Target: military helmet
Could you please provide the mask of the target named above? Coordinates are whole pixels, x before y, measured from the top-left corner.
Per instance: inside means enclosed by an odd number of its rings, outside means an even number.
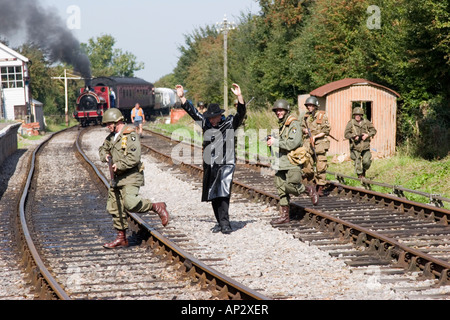
[[[363,108],[359,107],[357,107],[353,109],[353,113],[351,114],[356,115],[364,115],[364,111]]]
[[[121,120],[124,120],[124,117],[119,109],[115,108],[110,108],[112,109],[109,109],[104,113],[102,121],[103,124],[110,123],[116,123]]]
[[[280,99],[275,102],[272,109],[274,112],[278,109],[283,109],[289,112],[290,111],[290,107],[289,103],[285,100],[284,99]]]
[[[305,106],[310,105],[314,105],[315,107],[319,107],[319,102],[317,98],[313,96],[309,96],[305,102]]]

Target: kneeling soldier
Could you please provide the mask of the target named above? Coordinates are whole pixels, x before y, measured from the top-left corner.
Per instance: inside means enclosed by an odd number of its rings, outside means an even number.
[[[99,154],[101,162],[108,162],[112,160],[112,168],[114,172],[114,186],[112,182],[108,192],[107,211],[113,216],[113,226],[118,232],[117,238],[112,242],[104,245],[105,248],[125,247],[129,245],[126,236],[126,231],[128,227],[127,219],[125,211],[140,213],[152,211],[158,214],[164,227],[168,224],[169,218],[165,203],[153,203],[149,200],[139,197],[139,188],[144,185],[144,180],[143,165],[141,161],[141,147],[139,138],[133,126],[128,126],[123,122],[124,118],[119,109],[114,108],[106,111],[103,117],[103,122],[111,132],[106,138],[103,144],[99,149]]]

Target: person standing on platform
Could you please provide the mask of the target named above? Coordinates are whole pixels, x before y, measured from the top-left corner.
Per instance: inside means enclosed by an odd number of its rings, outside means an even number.
[[[136,103],[134,108],[132,109],[131,116],[132,123],[133,123],[136,129],[136,131],[140,138],[142,138],[143,134],[143,125],[145,122],[145,116],[143,111],[139,103]]]
[[[106,209],[112,215],[113,221],[113,226],[117,231],[117,238],[110,243],[103,244],[105,248],[111,249],[119,247],[128,247],[128,242],[126,232],[128,226],[126,212],[143,213],[152,211],[158,214],[164,227],[169,223],[169,213],[167,212],[165,203],[153,203],[149,200],[142,198],[139,194],[140,187],[144,185],[144,169],[141,160],[141,146],[134,127],[124,123],[124,117],[119,109],[115,108],[106,111],[103,117],[103,122],[111,132],[106,138],[102,146],[99,147],[99,157],[102,162],[108,162],[114,174],[114,180],[112,181],[109,189]]]
[[[182,103],[182,107],[197,123],[201,124],[203,132],[203,179],[202,202],[211,202],[217,223],[212,229],[213,234],[220,232],[227,234],[232,232],[229,216],[229,207],[233,176],[235,170],[236,160],[234,140],[235,134],[235,130],[241,125],[246,113],[246,106],[239,85],[233,84],[232,92],[236,95],[238,102],[237,111],[235,115],[223,116],[225,110],[220,108],[218,104],[209,104],[205,113],[201,114],[184,95],[184,91],[181,85],[176,86],[177,94]]]

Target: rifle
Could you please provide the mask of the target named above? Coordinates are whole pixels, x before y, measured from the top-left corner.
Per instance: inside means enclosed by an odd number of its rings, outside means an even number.
[[[274,157],[274,153],[272,147],[271,146],[269,147],[272,157]],[[273,135],[268,135],[267,137],[266,135],[265,141],[268,141],[272,136]]]
[[[310,141],[310,148],[312,149],[313,153],[313,167],[315,173],[317,173],[317,162],[318,160],[314,144],[311,131],[309,127],[306,119],[305,118],[305,123],[308,133],[308,134]]]
[[[328,136],[337,142],[338,142],[340,141],[331,135],[329,133]]]
[[[364,134],[359,134],[361,135],[356,135],[352,137],[353,140],[355,144],[357,144],[361,142],[362,140],[363,142],[362,138]],[[354,139],[357,137],[359,137],[359,139],[357,140]]]
[[[117,182],[115,180],[114,171],[112,167],[113,163],[112,160],[112,156],[108,157],[108,163],[110,174],[111,181],[110,182],[110,186],[111,188],[115,188],[117,186]]]
[[[306,126],[308,133],[308,134],[310,141],[310,146],[313,152],[314,158],[314,162],[318,161],[317,160],[317,155],[316,153],[314,144],[311,131],[308,126],[307,122],[305,121]]]

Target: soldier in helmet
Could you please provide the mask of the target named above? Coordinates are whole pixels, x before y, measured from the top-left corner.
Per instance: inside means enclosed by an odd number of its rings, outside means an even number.
[[[310,185],[306,186],[302,183],[302,170],[299,164],[294,164],[289,161],[288,154],[292,151],[302,146],[303,142],[300,122],[295,116],[291,115],[291,111],[289,103],[285,100],[277,100],[274,104],[272,109],[278,119],[279,125],[279,136],[277,139],[271,135],[266,142],[269,147],[276,146],[280,148],[276,159],[278,164],[276,168],[275,183],[280,199],[279,205],[280,207],[280,217],[271,221],[271,224],[282,224],[290,222],[289,211],[290,213],[290,195],[294,195],[298,196],[302,193],[307,192],[310,197],[313,204],[317,206],[318,200],[318,196],[314,187]]]
[[[101,162],[108,162],[112,159],[112,168],[114,172],[116,185],[109,187],[107,205],[107,211],[113,216],[113,225],[118,233],[116,239],[110,243],[104,244],[104,248],[111,248],[124,247],[128,246],[128,241],[126,235],[126,231],[128,227],[127,219],[125,211],[140,213],[152,211],[158,214],[164,227],[168,224],[169,218],[165,203],[153,203],[149,200],[139,197],[139,188],[144,185],[144,180],[143,165],[141,161],[141,150],[140,141],[134,127],[125,124],[123,115],[119,109],[116,108],[105,111],[102,122],[106,125],[110,132],[103,144],[99,149],[99,154]]]
[[[353,161],[355,161],[355,171],[359,178],[364,178],[366,171],[370,168],[372,160],[372,155],[370,151],[370,142],[377,132],[371,121],[364,119],[364,111],[362,107],[358,107],[353,110],[353,115],[354,119],[351,119],[346,126],[344,134],[345,138],[349,140],[350,146],[350,156]]]
[[[315,172],[312,166],[303,168],[306,180],[315,184],[317,188],[318,195],[323,197],[323,189],[326,184],[326,179],[327,161],[326,152],[329,150],[330,142],[327,138],[330,132],[330,126],[327,114],[323,111],[318,111],[319,106],[319,102],[317,98],[312,96],[305,101],[305,105],[308,111],[306,113],[302,123],[302,129],[304,141],[304,145],[310,154],[316,165]]]
[[[199,103],[198,101],[197,108],[198,106],[198,111],[203,114],[206,110],[206,104],[205,106],[204,102],[200,101]]]

